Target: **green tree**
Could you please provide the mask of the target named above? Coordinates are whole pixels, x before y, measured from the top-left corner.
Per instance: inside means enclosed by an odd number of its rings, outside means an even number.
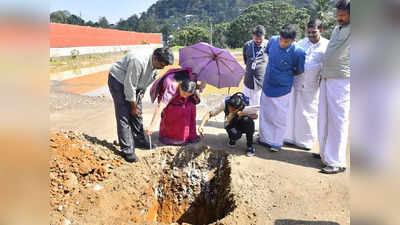
[[[66,10],[57,10],[59,11],[52,12],[50,15],[50,21],[56,23],[63,23],[63,24],[67,23],[67,18],[71,16],[70,12]]]
[[[209,42],[209,31],[206,29],[202,27],[189,25],[178,31],[174,34],[173,41],[173,45],[184,46],[192,45],[199,42]]]
[[[95,24],[90,20],[86,22],[85,21],[85,26],[88,26],[95,27]]]
[[[120,19],[116,26],[116,29],[123,30],[129,30],[129,25],[127,20]]]
[[[127,23],[129,24],[127,24],[129,32],[130,31],[136,31],[138,26],[139,18],[136,14],[135,14],[131,16],[127,19]]]
[[[323,28],[322,36],[329,39],[332,31],[336,24],[336,19],[334,13],[334,5],[335,1],[333,0],[312,0],[311,5],[310,3],[307,7],[308,13],[310,14],[311,18],[317,18],[321,20],[322,22],[322,30]]]
[[[138,22],[137,29],[138,32],[142,32],[151,33],[160,32],[160,23],[159,23],[152,17],[141,16],[141,17]]]
[[[263,25],[266,30],[266,38],[269,38],[274,35],[278,35],[281,28],[286,24],[292,23],[297,25],[299,31],[298,40],[304,36],[304,29],[309,17],[305,9],[296,9],[294,5],[281,1],[275,1],[273,2],[265,2],[253,5],[244,10],[242,14],[233,21],[229,26],[227,32],[227,42],[229,46],[237,48],[238,47],[242,47],[245,42],[251,39],[251,29],[255,26],[259,24]]]
[[[221,48],[225,48],[228,46],[227,43],[227,33],[229,25],[229,23],[223,23],[219,24],[216,24],[213,30],[213,45],[216,47]]]
[[[164,25],[163,26],[160,31],[161,31],[161,32],[163,36],[163,42],[164,40],[167,44],[168,43],[170,42],[169,37],[172,33],[173,31],[172,27],[168,24]]]
[[[104,28],[110,28],[110,26],[108,20],[107,21],[106,17],[102,16],[104,17],[100,17],[98,21],[98,26]]]
[[[85,23],[85,21],[81,18],[80,17],[75,15],[72,15],[68,17],[66,21],[67,24],[80,25],[84,25]]]

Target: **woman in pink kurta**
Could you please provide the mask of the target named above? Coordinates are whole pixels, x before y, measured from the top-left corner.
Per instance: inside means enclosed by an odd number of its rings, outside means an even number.
[[[160,141],[165,144],[172,145],[179,145],[187,143],[197,142],[199,141],[199,137],[196,132],[196,105],[191,101],[191,97],[195,92],[196,88],[196,84],[193,80],[190,68],[183,68],[170,70],[152,85],[151,96],[153,101],[157,98],[158,102],[158,106],[154,113],[152,121],[150,125],[145,132],[150,136],[160,116],[161,116],[160,130],[159,135]]]

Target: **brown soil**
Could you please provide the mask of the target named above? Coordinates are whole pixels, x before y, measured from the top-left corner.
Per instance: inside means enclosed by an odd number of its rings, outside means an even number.
[[[110,225],[123,224],[170,224],[170,222],[196,224],[196,215],[205,215],[200,218],[211,224],[240,225],[350,225],[349,186],[349,169],[344,173],[333,175],[326,175],[318,172],[323,165],[310,154],[318,151],[318,144],[309,152],[287,147],[279,153],[272,153],[262,146],[256,144],[256,157],[245,156],[246,142],[244,137],[238,142],[238,146],[232,149],[226,147],[227,135],[223,127],[223,115],[212,119],[207,124],[205,137],[200,144],[183,147],[161,147],[148,151],[138,149],[136,152],[141,159],[140,163],[128,164],[113,152],[119,152],[111,143],[117,139],[114,110],[112,101],[101,98],[61,94],[52,92],[51,97],[51,128],[54,132],[51,137],[50,180],[51,197],[50,224],[85,224],[89,225],[102,224]],[[224,185],[195,185],[190,189],[197,192],[196,201],[189,204],[184,197],[184,185],[188,193],[188,179],[184,175],[190,166],[192,161],[200,165],[209,165],[204,174],[221,174],[215,183]],[[197,109],[197,122],[213,106],[219,103],[225,96],[217,95],[205,95]],[[103,176],[96,176],[96,166],[111,164],[113,160],[119,162]],[[149,124],[155,105],[146,104],[143,112],[144,124]],[[84,146],[85,152],[72,160],[66,158],[69,147],[80,150],[79,146]],[[89,174],[85,176],[73,172],[71,168],[79,168],[84,161],[89,161]],[[78,185],[74,185],[76,190],[64,192],[64,182],[75,179],[67,171],[75,175]],[[201,187],[209,187],[219,193],[215,204],[211,200],[211,193],[197,190],[208,190]],[[215,165],[207,157],[226,165],[215,172]],[[63,190],[54,192],[54,184],[57,188],[60,182]],[[159,144],[157,134],[153,134],[153,142]],[[58,169],[57,163],[67,170],[63,172]],[[107,159],[100,159],[101,152],[107,155]],[[72,130],[76,133],[62,132],[59,130]],[[155,190],[162,190],[163,195],[156,194]],[[182,199],[177,206],[174,201]],[[212,202],[210,207],[205,200]],[[51,162],[56,158],[60,161]],[[88,181],[84,186],[81,182]],[[211,214],[220,209],[219,213]],[[212,150],[207,150],[208,144]],[[88,179],[94,176],[95,180]],[[88,135],[80,134],[81,131]]]
[[[139,163],[131,164],[124,162],[118,155],[118,150],[111,144],[86,135],[68,132],[52,133],[50,137],[50,212],[51,224],[116,224],[145,223],[169,224],[173,223],[184,224],[212,224],[222,219],[232,212],[236,207],[234,195],[231,191],[231,169],[227,153],[209,150],[205,145],[194,145],[181,148],[173,147],[162,147],[156,152],[142,159]]]

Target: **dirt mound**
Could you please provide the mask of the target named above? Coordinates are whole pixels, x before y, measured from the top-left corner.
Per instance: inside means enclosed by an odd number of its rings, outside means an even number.
[[[71,132],[66,132],[64,133],[51,133],[50,138],[50,169],[49,173],[50,183],[50,205],[51,209],[60,209],[70,201],[72,200],[74,195],[78,194],[81,188],[91,185],[104,180],[111,175],[112,170],[120,166],[123,160],[105,147],[88,141],[89,137],[82,134],[78,134]]]
[[[231,169],[228,156],[225,152],[213,151],[204,146],[168,147],[162,147],[142,158],[139,163],[132,164],[124,162],[118,154],[118,150],[111,144],[83,134],[78,134],[71,132],[62,133],[52,133],[50,137],[50,212],[51,224],[169,224],[173,223],[182,224],[227,224],[218,222],[236,209],[235,199],[231,189]]]

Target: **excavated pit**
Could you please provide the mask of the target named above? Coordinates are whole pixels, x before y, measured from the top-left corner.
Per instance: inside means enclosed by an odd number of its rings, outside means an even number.
[[[231,192],[231,169],[227,154],[223,152],[212,151],[206,148],[194,149],[189,146],[178,150],[175,155],[171,150],[162,150],[159,155],[161,161],[160,168],[161,175],[158,184],[154,187],[154,191],[157,204],[157,212],[155,220],[159,222],[170,223],[176,222],[180,224],[184,223],[195,224],[209,224],[217,221],[223,218],[235,208],[235,204],[233,196]]]
[[[137,224],[149,223],[169,224],[173,223],[184,224],[212,224],[225,217],[236,208],[235,199],[231,191],[231,169],[228,154],[224,152],[212,150],[203,145],[189,145],[181,148],[168,146],[159,148],[141,158],[140,163],[126,163],[118,154],[118,150],[110,143],[84,134],[71,132],[51,133],[50,142],[50,161],[49,165],[50,197],[50,224],[54,225],[71,223],[76,224]]]

